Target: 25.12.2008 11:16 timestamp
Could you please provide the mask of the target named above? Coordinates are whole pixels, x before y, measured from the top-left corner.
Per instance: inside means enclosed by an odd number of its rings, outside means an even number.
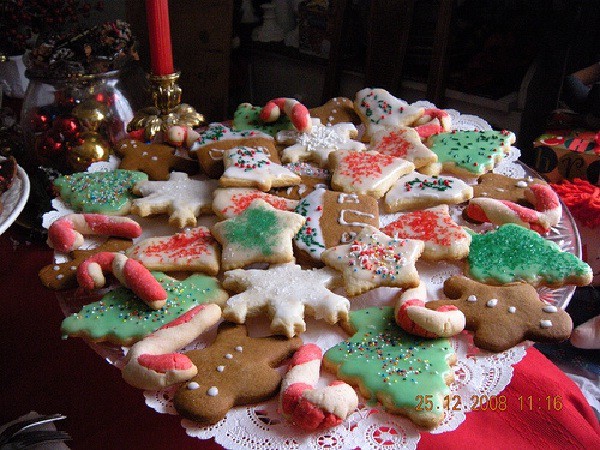
[[[442,408],[449,411],[474,411],[479,410],[506,411],[509,407],[509,403],[506,396],[502,395],[495,396],[479,395],[472,395],[466,399],[459,395],[446,395],[443,399],[443,406],[436,409]],[[526,396],[521,396],[517,397],[516,405],[512,402],[511,406],[521,411],[545,410],[548,411],[560,411],[563,406],[561,396],[554,396],[548,395],[544,397]],[[433,395],[417,395],[415,398],[416,404],[415,409],[419,411],[432,411],[434,408]]]

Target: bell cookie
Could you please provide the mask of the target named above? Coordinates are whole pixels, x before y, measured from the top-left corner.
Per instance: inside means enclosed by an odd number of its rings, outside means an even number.
[[[131,290],[121,286],[105,294],[100,300],[83,306],[80,311],[65,318],[61,325],[61,332],[64,337],[71,336],[79,336],[95,342],[108,342],[118,345],[129,345],[140,340],[147,335],[155,331],[163,325],[175,319],[191,308],[200,304],[211,303],[222,305],[228,297],[227,293],[220,288],[216,279],[208,276],[198,274],[192,275],[180,282],[160,272],[152,272],[157,281],[164,287],[168,294],[166,305],[158,310],[152,309],[137,297]]]
[[[356,152],[352,151],[338,150],[330,154],[330,166],[332,173],[331,187],[335,190],[350,193],[369,195],[377,199],[383,197],[399,178],[414,171],[414,164],[402,159],[372,151]]]
[[[438,161],[437,155],[431,151],[428,147],[423,144],[419,135],[413,128],[407,127],[402,127],[389,130],[382,130],[373,134],[369,149],[383,154],[405,159],[413,163],[416,169],[430,165]]]
[[[372,307],[351,312],[349,321],[344,327],[352,336],[326,351],[323,361],[325,368],[347,383],[359,387],[361,393],[366,399],[379,401],[387,412],[406,416],[417,425],[429,429],[434,428],[444,420],[444,397],[450,394],[449,384],[454,380],[454,373],[451,366],[456,360],[455,352],[449,340],[444,338],[430,339],[407,334],[395,323],[393,307]],[[432,402],[432,408],[420,408],[419,403],[425,397]]]
[[[290,262],[294,261],[292,242],[292,238],[299,230],[306,220],[303,216],[292,212],[278,210],[263,200],[257,198],[242,213],[232,218],[216,223],[211,229],[212,234],[223,246],[221,267],[224,271],[243,267],[249,264],[260,262],[277,264]]]
[[[153,143],[145,143],[132,139],[125,139],[116,144],[115,151],[121,158],[119,165],[120,169],[139,171],[147,174],[150,180],[158,180],[163,181],[168,179],[171,170],[193,174],[198,173],[198,165],[194,160],[182,157],[175,154],[175,149],[168,145]]]
[[[334,97],[321,106],[309,109],[311,117],[319,119],[320,123],[327,125],[333,125],[344,122],[352,123],[356,126],[361,124],[361,119],[355,111],[353,101],[346,97]]]
[[[420,256],[424,248],[424,243],[418,240],[398,239],[391,238],[375,228],[368,226],[361,231],[352,242],[327,249],[320,255],[325,264],[342,272],[345,290],[349,296],[355,296],[374,288],[384,286],[406,288],[416,287],[419,283],[419,275],[415,267],[415,262]]]
[[[173,404],[178,414],[203,426],[213,425],[225,417],[228,411],[235,406],[256,403],[273,397],[279,392],[282,376],[275,368],[302,346],[300,337],[289,339],[280,336],[258,337],[249,337],[245,326],[225,323],[220,326],[215,340],[209,347],[190,351],[185,354],[198,369],[198,374],[178,388],[174,395]]]
[[[58,191],[61,199],[76,211],[87,213],[97,213],[111,215],[125,215],[129,214],[134,196],[133,188],[136,183],[149,180],[147,174],[137,171],[117,169],[110,172],[80,172],[59,177],[54,182],[54,186]]]
[[[573,326],[570,316],[563,310],[540,300],[535,288],[526,283],[516,283],[504,286],[489,286],[469,279],[463,276],[453,276],[444,282],[444,294],[450,299],[426,302],[426,306],[433,309],[448,305],[457,307],[466,316],[466,329],[474,332],[474,343],[477,347],[494,352],[501,352],[527,340],[539,342],[560,342],[569,338]]]
[[[277,209],[287,211],[294,211],[299,201],[281,197],[255,189],[247,188],[219,188],[214,191],[213,206],[213,211],[219,219],[226,219],[234,217],[242,213],[255,199],[261,199],[273,206]]]
[[[483,174],[492,170],[510,151],[510,147],[516,140],[515,134],[509,131],[472,131],[454,131],[447,133],[440,133],[432,135],[427,141],[427,146],[438,156],[438,160],[443,166],[443,171],[467,178],[476,178]]]
[[[314,164],[302,162],[294,163],[283,164],[283,166],[299,176],[301,180],[299,185],[271,189],[271,193],[280,197],[298,200],[303,197],[309,194],[317,188],[330,189],[331,172],[327,169],[318,167]]]
[[[212,213],[212,196],[217,184],[217,180],[202,180],[190,179],[186,173],[172,172],[167,181],[143,181],[135,184],[133,191],[144,198],[134,199],[132,206],[132,213],[144,217],[159,214],[169,214],[169,224],[180,228],[197,226],[197,215]]]
[[[289,118],[285,115],[280,115],[276,121],[270,122],[263,121],[260,116],[263,107],[255,106],[249,103],[242,103],[235,109],[232,126],[235,131],[254,130],[260,131],[274,137],[279,131],[286,130],[293,130],[294,126]]]
[[[414,172],[403,176],[398,179],[395,184],[387,193],[384,200],[384,206],[387,212],[403,211],[412,209],[425,208],[442,204],[458,204],[469,200],[473,195],[473,188],[460,179],[449,176],[429,176]]]
[[[424,242],[424,248],[421,258],[425,260],[434,261],[445,259],[452,259],[457,260],[465,258],[468,254],[471,240],[471,235],[455,222],[449,214],[449,207],[444,204],[431,208],[404,213],[380,230],[393,238],[420,240]]]
[[[557,244],[544,238],[534,231],[525,228],[515,224],[506,224],[501,226],[496,230],[481,234],[473,234],[468,257],[468,276],[476,280],[488,284],[499,285],[513,282],[524,281],[534,286],[559,287],[565,285],[586,286],[592,281],[593,274],[590,266],[571,253],[561,250]]]
[[[202,272],[212,276],[218,275],[220,261],[220,248],[207,227],[198,227],[185,230],[170,236],[160,236],[147,238],[137,242],[125,252],[126,256],[140,262],[147,268],[151,270],[169,271]]]
[[[271,333],[284,335],[290,338],[307,330],[304,318],[306,314],[331,324],[347,319],[350,306],[349,302],[345,297],[335,294],[331,290],[339,285],[339,274],[330,268],[303,270],[298,264],[281,264],[265,270],[256,269],[246,270],[240,269],[224,272],[223,287],[231,292],[238,292],[227,301],[222,316],[227,320],[237,323],[245,323],[248,317],[268,313],[271,320]]]
[[[352,242],[363,227],[369,226],[379,227],[379,209],[377,201],[372,197],[364,195],[342,193],[321,189],[317,189],[300,200],[295,212],[307,218],[306,222],[294,238],[294,244],[297,249],[314,261],[321,261],[321,255],[324,250],[331,247]]]

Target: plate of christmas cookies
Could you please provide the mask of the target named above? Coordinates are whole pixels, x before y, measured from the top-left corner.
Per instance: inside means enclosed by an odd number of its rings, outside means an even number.
[[[124,382],[143,391],[147,405],[160,413],[180,415],[185,432],[200,439],[212,438],[227,448],[321,448],[325,442],[340,448],[416,447],[422,431],[440,433],[457,428],[470,411],[480,408],[507,408],[501,392],[510,383],[513,368],[531,341],[558,342],[569,338],[573,324],[564,309],[575,287],[590,283],[593,272],[580,258],[580,245],[575,224],[551,187],[518,161],[514,132],[493,130],[483,119],[421,102],[409,104],[382,89],[362,89],[353,99],[336,98],[312,111],[292,98],[277,98],[261,106],[240,104],[230,125],[215,123],[198,130],[174,124],[151,143],[129,139],[118,144],[110,161],[56,179],[57,198],[43,220],[56,261],[39,272],[44,285],[57,291],[65,317],[60,332],[66,337],[83,338],[122,373]]]

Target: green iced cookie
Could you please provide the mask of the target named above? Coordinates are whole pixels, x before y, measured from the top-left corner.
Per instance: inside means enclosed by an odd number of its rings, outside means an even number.
[[[291,122],[288,117],[282,114],[276,121],[267,123],[263,121],[259,118],[261,107],[251,105],[250,103],[243,103],[239,105],[234,113],[233,124],[233,129],[237,131],[248,130],[258,130],[266,133],[274,137],[279,131],[288,130],[294,130],[293,124]]]

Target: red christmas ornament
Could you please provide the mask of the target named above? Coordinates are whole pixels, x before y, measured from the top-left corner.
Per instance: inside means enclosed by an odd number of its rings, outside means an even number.
[[[53,123],[53,131],[60,136],[61,136],[63,141],[68,142],[75,140],[79,135],[81,131],[80,126],[78,121],[75,117],[69,116],[58,116]]]

